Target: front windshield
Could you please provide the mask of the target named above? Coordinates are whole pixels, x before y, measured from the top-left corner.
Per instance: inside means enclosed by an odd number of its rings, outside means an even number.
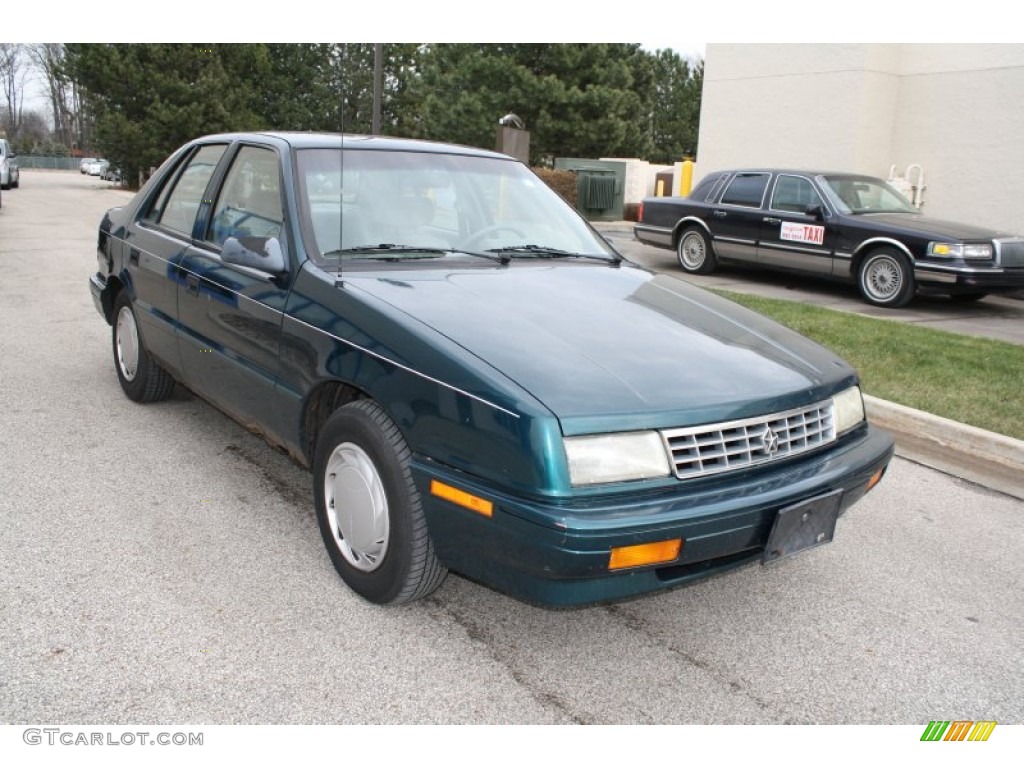
[[[443,153],[349,149],[343,154],[335,149],[306,149],[297,151],[300,199],[308,252],[317,263],[335,265],[338,259],[401,259],[439,257],[451,254],[534,256],[585,255],[611,259],[616,256],[571,208],[523,164],[504,159]]]
[[[887,183],[880,179],[864,176],[846,176],[834,175],[818,177],[819,182],[833,204],[841,213],[848,214],[879,213],[916,213],[919,211],[908,200]]]

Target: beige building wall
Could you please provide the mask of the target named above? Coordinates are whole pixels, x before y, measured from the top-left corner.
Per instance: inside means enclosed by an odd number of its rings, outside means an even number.
[[[887,177],[893,164],[902,173],[913,163],[924,168],[924,214],[966,221],[1024,234],[1024,44],[709,44],[706,53],[696,179],[711,170],[741,166],[782,166],[811,169],[846,170]]]

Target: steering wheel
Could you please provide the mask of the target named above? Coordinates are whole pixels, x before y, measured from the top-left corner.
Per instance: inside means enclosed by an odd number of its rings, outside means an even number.
[[[471,234],[461,242],[459,247],[465,250],[475,250],[476,246],[488,237],[502,231],[514,233],[521,241],[525,236],[522,230],[508,224],[499,223],[488,226]]]

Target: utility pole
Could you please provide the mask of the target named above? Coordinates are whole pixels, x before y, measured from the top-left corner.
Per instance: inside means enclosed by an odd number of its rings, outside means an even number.
[[[373,87],[372,124],[372,135],[379,135],[381,131],[381,107],[382,85],[382,70],[383,44],[374,44],[374,64]]]

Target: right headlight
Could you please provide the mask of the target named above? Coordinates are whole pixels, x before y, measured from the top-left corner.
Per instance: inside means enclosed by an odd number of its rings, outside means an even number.
[[[928,246],[928,255],[933,257],[987,260],[993,258],[993,247],[991,243],[961,243],[931,242]]]
[[[668,476],[670,472],[667,452],[659,432],[617,433],[564,438],[564,443],[569,465],[570,481],[573,486],[578,486],[662,477]]]
[[[839,435],[861,424],[865,419],[865,414],[862,395],[859,386],[854,386],[840,392],[833,396],[833,410],[836,432]]]

